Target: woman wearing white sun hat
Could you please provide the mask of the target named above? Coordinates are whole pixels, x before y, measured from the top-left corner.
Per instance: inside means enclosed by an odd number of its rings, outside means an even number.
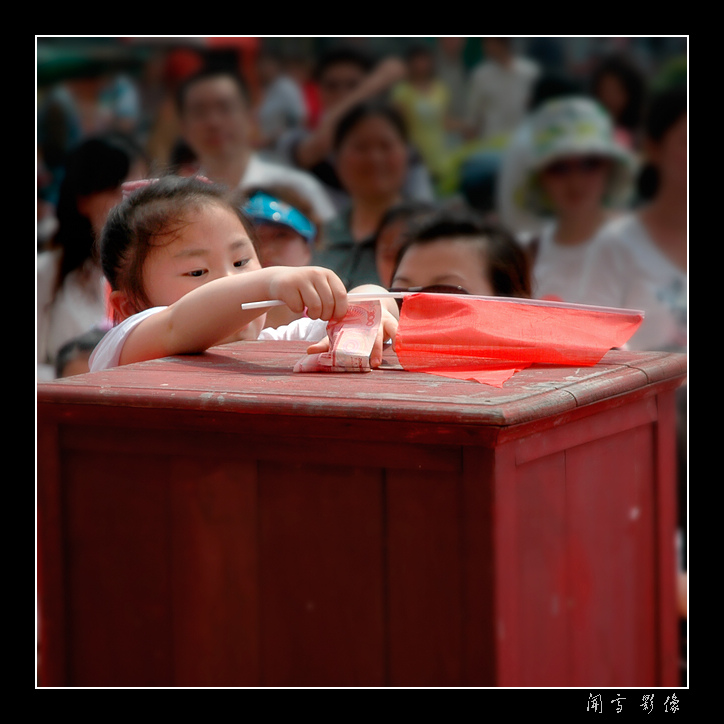
[[[517,204],[546,218],[540,231],[528,244],[533,266],[533,292],[535,297],[571,301],[581,301],[580,280],[586,257],[597,234],[612,217],[627,208],[632,198],[635,175],[635,159],[615,138],[613,124],[607,112],[594,100],[581,96],[554,99],[540,106],[531,117],[530,160],[527,173],[516,194]]]

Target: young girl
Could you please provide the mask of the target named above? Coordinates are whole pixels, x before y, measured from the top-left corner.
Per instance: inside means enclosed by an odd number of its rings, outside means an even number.
[[[528,261],[526,254],[506,228],[487,221],[470,209],[445,209],[426,215],[408,229],[406,242],[399,252],[397,264],[392,276],[392,291],[418,291],[526,298],[531,296]]]
[[[261,267],[256,251],[253,226],[225,189],[198,178],[165,177],[135,190],[111,211],[101,238],[101,262],[111,289],[109,300],[116,324],[98,345],[90,360],[90,371],[173,355],[199,353],[214,345],[246,339],[293,339],[313,342],[309,354],[327,350],[326,321],[343,318],[347,310],[347,293],[340,279],[330,270],[318,267]],[[293,312],[308,314],[285,327],[263,330],[265,318],[264,309],[242,310],[242,303],[281,299]],[[394,303],[385,299],[378,343],[369,360],[373,368],[381,363],[383,339],[394,338],[397,314]]]

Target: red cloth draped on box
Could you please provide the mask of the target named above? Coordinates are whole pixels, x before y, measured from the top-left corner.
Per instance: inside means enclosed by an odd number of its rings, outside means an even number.
[[[609,349],[622,346],[633,335],[643,320],[643,312],[623,309],[613,309],[534,300],[482,297],[467,295],[420,293],[405,296],[394,346],[400,364],[405,369],[500,386],[516,372],[533,364],[590,366],[596,364]]]

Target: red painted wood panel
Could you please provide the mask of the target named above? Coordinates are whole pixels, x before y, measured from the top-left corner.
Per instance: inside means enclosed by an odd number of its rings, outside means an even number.
[[[174,664],[172,680],[177,686],[250,686],[259,684],[259,625],[257,525],[258,484],[256,462],[239,456],[235,458],[218,456],[212,448],[204,455],[169,457],[170,477],[169,539],[166,544],[171,584]]]
[[[379,686],[385,683],[384,557],[382,477],[379,470],[365,466],[366,460],[349,467],[319,465],[314,467],[286,462],[260,464],[259,527],[261,662],[261,684],[275,686]]]
[[[567,535],[566,474],[565,454],[560,452],[518,467],[515,479],[507,483],[514,488],[518,542],[518,557],[515,568],[509,571],[501,571],[500,575],[514,577],[518,583],[517,594],[518,600],[517,615],[519,671],[516,678],[520,686],[560,687],[568,685],[571,680],[568,650],[571,633],[568,629],[567,603],[569,583],[566,568]]]
[[[72,642],[66,655],[69,686],[115,686],[122,682],[129,686],[161,686],[172,680],[171,584],[168,565],[168,476],[164,460],[150,456],[129,457],[87,453],[82,455],[69,454],[63,461],[64,548],[67,640]]]
[[[658,682],[656,655],[656,569],[653,434],[651,425],[573,448],[566,452],[567,479],[569,608],[571,629],[570,676],[571,685],[611,687],[622,686],[656,686]]]
[[[462,447],[463,464],[460,507],[462,534],[462,554],[461,559],[462,583],[460,616],[463,633],[461,655],[461,675],[460,684],[464,686],[495,686],[499,681],[499,662],[496,619],[496,539],[497,524],[495,516],[495,451],[491,449]]]
[[[155,361],[38,386],[38,481],[43,671],[50,685],[267,686],[654,686],[677,682],[674,589],[673,393],[684,375],[681,356],[613,352],[596,368],[529,368],[501,389],[401,371],[393,366],[363,375],[296,375],[289,370],[304,346],[255,343],[218,348],[202,356]]]
[[[387,471],[386,482],[387,560],[387,596],[389,604],[389,683],[394,686],[447,686],[459,684],[462,674],[461,648],[464,636],[461,619],[463,544],[461,482],[459,474],[420,470],[402,471]]]

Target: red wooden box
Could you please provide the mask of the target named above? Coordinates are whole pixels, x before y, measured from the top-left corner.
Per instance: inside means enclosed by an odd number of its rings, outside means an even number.
[[[518,374],[502,388],[403,371],[390,356],[384,368],[365,374],[295,374],[290,370],[306,346],[298,343],[249,342],[212,349],[203,355],[159,360],[38,385],[37,421],[41,686],[441,686],[628,687],[675,686],[679,683],[675,571],[675,390],[686,376],[684,355],[611,351],[596,368],[532,367]]]

